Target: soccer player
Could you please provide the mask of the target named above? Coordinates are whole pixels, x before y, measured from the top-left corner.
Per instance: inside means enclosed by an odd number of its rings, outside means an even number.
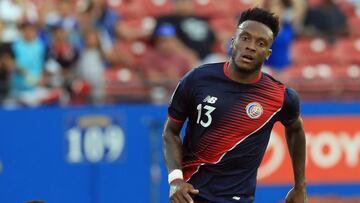
[[[180,81],[172,97],[168,110],[168,118],[165,124],[163,135],[163,144],[164,156],[169,174],[168,179],[170,186],[170,199],[172,203],[201,203],[205,202],[214,203],[246,203],[254,201],[257,171],[266,149],[274,123],[279,121],[285,126],[287,142],[292,161],[295,184],[286,197],[286,202],[302,203],[307,201],[305,177],[305,138],[302,120],[299,111],[299,99],[297,93],[292,89],[287,87],[267,74],[260,71],[264,60],[270,56],[272,43],[279,30],[279,22],[277,17],[265,10],[258,8],[253,8],[243,12],[240,17],[235,37],[232,44],[232,58],[227,62],[203,65],[187,73]],[[180,132],[186,118],[188,121],[183,142],[181,141]]]

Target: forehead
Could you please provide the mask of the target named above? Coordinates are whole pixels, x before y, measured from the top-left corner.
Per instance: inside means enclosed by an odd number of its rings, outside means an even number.
[[[245,21],[238,26],[238,33],[240,34],[245,32],[250,34],[258,38],[273,39],[273,33],[271,29],[269,27],[262,23],[256,21],[248,20],[246,21]]]

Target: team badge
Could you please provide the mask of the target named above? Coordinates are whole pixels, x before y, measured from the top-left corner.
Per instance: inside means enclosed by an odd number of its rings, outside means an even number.
[[[249,103],[246,107],[246,112],[248,116],[252,119],[256,119],[260,117],[263,113],[263,109],[261,105],[257,102],[253,102]]]

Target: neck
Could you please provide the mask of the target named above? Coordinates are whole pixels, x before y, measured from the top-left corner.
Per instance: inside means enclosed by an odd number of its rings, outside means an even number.
[[[230,79],[235,81],[241,83],[249,84],[257,82],[261,77],[262,73],[261,72],[261,68],[259,68],[255,70],[250,72],[244,71],[242,71],[238,68],[236,66],[233,61],[230,61],[227,67],[228,75],[228,76]]]

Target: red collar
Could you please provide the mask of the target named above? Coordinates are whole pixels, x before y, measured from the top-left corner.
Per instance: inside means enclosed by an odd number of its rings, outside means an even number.
[[[229,78],[230,79],[231,79],[230,76],[228,69],[229,61],[228,61],[224,63],[223,69],[225,76]],[[261,79],[262,75],[262,74],[261,70],[258,76],[255,80],[251,81],[250,84],[256,83],[257,82]]]

